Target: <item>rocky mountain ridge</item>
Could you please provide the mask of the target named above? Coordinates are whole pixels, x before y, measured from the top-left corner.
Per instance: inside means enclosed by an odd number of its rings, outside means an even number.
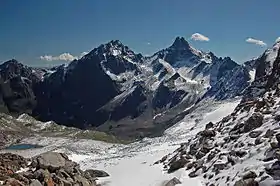
[[[74,60],[67,65],[62,65],[49,71],[44,69],[40,70],[22,66],[27,71],[32,74],[21,73],[13,68],[1,68],[1,72],[6,72],[22,78],[15,83],[20,85],[20,80],[28,80],[29,84],[20,87],[27,87],[23,99],[19,99],[23,88],[12,86],[13,92],[17,94],[17,98],[12,97],[3,101],[4,108],[11,104],[6,110],[11,113],[19,113],[26,112],[43,121],[52,120],[60,124],[86,129],[96,129],[127,138],[137,138],[159,134],[167,128],[166,123],[172,124],[172,119],[184,114],[184,109],[203,99],[224,99],[236,97],[251,83],[250,68],[246,65],[240,65],[228,58],[218,58],[212,53],[206,53],[193,48],[183,37],[177,37],[171,46],[156,53],[149,57],[144,57],[140,54],[137,54],[117,40],[99,46],[78,60]],[[14,61],[4,63],[10,66],[21,66]],[[0,74],[5,80],[8,76]],[[12,105],[10,99],[17,102]]]
[[[181,147],[164,157],[156,163],[163,163],[167,172],[170,173],[182,168],[188,171],[190,177],[200,177],[205,181],[205,185],[231,185],[238,186],[261,185],[279,185],[279,163],[280,139],[279,122],[280,114],[279,73],[280,55],[279,49],[280,43],[278,42],[272,48],[265,51],[265,53],[256,60],[256,74],[255,79],[249,87],[244,92],[243,99],[231,114],[216,123],[211,122],[206,125],[204,130],[200,131],[192,138],[185,143],[181,144]]]

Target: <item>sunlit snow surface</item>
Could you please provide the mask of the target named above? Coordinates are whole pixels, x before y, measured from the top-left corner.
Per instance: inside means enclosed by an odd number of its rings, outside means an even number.
[[[104,170],[110,174],[111,177],[99,179],[99,184],[106,186],[161,186],[173,177],[177,177],[182,182],[181,186],[198,186],[203,185],[203,179],[197,178],[189,178],[188,173],[185,169],[181,169],[171,174],[164,172],[161,164],[157,165],[153,165],[155,161],[172,152],[181,145],[180,143],[185,142],[199,131],[205,127],[205,124],[211,121],[214,122],[218,121],[232,112],[239,102],[239,100],[234,100],[230,102],[219,103],[210,101],[206,102],[192,113],[186,116],[183,121],[176,124],[167,130],[162,137],[154,138],[146,138],[141,141],[127,145],[113,144],[91,140],[56,138],[46,138],[36,137],[23,140],[22,143],[36,144],[46,146],[41,149],[37,149],[18,151],[13,151],[14,153],[18,153],[26,157],[32,157],[46,151],[52,151],[63,152],[69,155],[70,159],[79,163],[82,169],[89,169],[91,168]]]

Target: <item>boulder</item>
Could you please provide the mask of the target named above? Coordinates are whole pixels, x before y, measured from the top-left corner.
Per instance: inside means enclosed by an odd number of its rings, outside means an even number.
[[[195,156],[198,160],[199,159],[203,158],[206,154],[206,153],[200,150],[195,154]]]
[[[169,157],[167,155],[163,157],[160,161],[160,163],[163,163],[165,161],[167,161],[165,160]]]
[[[236,151],[232,150],[230,153],[230,155],[237,156],[241,158],[245,156],[247,153],[247,152],[242,150],[238,150]]]
[[[280,115],[277,115],[273,118],[277,121],[280,121]]]
[[[279,145],[280,143],[280,133],[276,134],[276,138]]]
[[[211,161],[216,155],[217,153],[215,151],[211,151],[208,155],[207,157],[207,161]]]
[[[74,181],[78,183],[79,185],[86,186],[91,186],[92,185],[90,181],[84,177],[80,175],[75,175],[74,177]]]
[[[279,162],[280,158],[280,150],[278,148],[274,153],[274,158],[276,158]]]
[[[214,130],[211,130],[207,129],[205,130],[200,132],[197,134],[201,135],[201,136],[206,138],[215,137],[216,133]]]
[[[254,145],[258,145],[262,143],[263,141],[261,137],[258,137],[256,138],[254,143],[256,144]]]
[[[234,186],[259,186],[258,182],[253,179],[254,178],[250,178],[245,180],[242,179],[235,182]]]
[[[193,171],[191,172],[187,175],[191,178],[197,177],[199,175],[195,172],[197,171]]]
[[[263,115],[260,113],[253,113],[251,117],[244,123],[244,127],[243,131],[246,132],[252,131],[253,130],[259,127],[263,124]]]
[[[191,145],[190,143],[189,152],[190,155],[195,155],[197,152],[199,148],[199,144],[197,143],[192,143]]]
[[[279,180],[280,180],[280,161],[275,161],[277,162],[274,162],[270,168],[266,168],[266,173],[271,176],[274,178],[272,179]]]
[[[227,165],[225,164],[227,163],[218,162],[220,163],[216,163],[212,166],[214,166],[213,170],[216,171],[217,170],[221,170],[225,169]]]
[[[30,186],[44,186],[36,179],[34,180],[32,180],[30,184]]]
[[[222,119],[223,124],[224,123],[228,122],[231,118],[231,115],[229,115],[225,117]]]
[[[244,131],[241,130],[243,129],[245,124],[243,123],[238,123],[232,128],[231,133],[236,134],[238,134]]]
[[[273,130],[269,129],[268,129],[263,137],[265,138],[269,138],[273,137],[273,136],[275,132]]]
[[[72,186],[73,180],[70,181],[60,177],[56,175],[51,176],[53,177],[54,182],[60,185],[67,186]]]
[[[246,173],[245,173],[242,178],[244,180],[251,178],[253,178],[253,179],[257,177],[257,175],[254,171],[250,171]]]
[[[46,169],[48,169],[54,171],[60,168],[65,166],[66,164],[65,158],[59,153],[53,152],[47,152],[42,154],[35,158],[38,163],[39,168]]]
[[[45,178],[50,177],[50,172],[46,169],[47,170],[41,169],[36,170],[33,174],[33,177],[36,179],[40,180],[44,180]]]
[[[212,122],[208,122],[210,123],[206,124],[205,129],[208,129],[213,128],[214,124]]]
[[[171,162],[170,166],[168,170],[168,173],[171,173],[179,169],[184,167],[184,166],[190,161],[185,158],[182,157],[178,160],[174,160],[176,161]]]
[[[189,162],[188,164],[187,162],[186,169],[187,170],[192,169],[194,167],[194,163],[193,162]]]
[[[66,178],[71,178],[71,176],[63,169],[58,169],[60,170],[56,171],[56,175],[62,178],[68,179]]]
[[[249,134],[250,137],[252,138],[256,138],[262,134],[262,131],[251,131]]]
[[[47,178],[44,180],[44,185],[51,186],[55,186],[55,183],[51,177]]]
[[[177,178],[175,177],[173,178],[164,185],[165,186],[176,186],[177,184],[181,184],[181,181]]]
[[[25,171],[27,172],[22,172],[22,175],[27,178],[30,179],[35,179],[35,177],[32,171]]]
[[[270,147],[273,149],[279,148],[279,144],[276,142],[274,141],[270,143]]]
[[[84,172],[85,176],[88,178],[104,177],[108,177],[110,175],[104,171],[100,170],[97,170],[89,169],[85,171]]]

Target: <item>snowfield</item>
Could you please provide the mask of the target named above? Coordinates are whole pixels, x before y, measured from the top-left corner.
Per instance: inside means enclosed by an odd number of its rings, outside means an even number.
[[[207,101],[198,106],[195,111],[188,115],[180,122],[166,130],[163,136],[155,138],[145,138],[142,140],[128,145],[114,144],[91,140],[56,138],[36,137],[25,139],[21,143],[26,143],[42,145],[45,147],[39,149],[25,150],[12,150],[13,153],[19,154],[25,157],[32,157],[44,152],[49,151],[64,152],[74,161],[80,164],[82,169],[87,169],[91,168],[104,170],[109,173],[110,177],[99,179],[98,182],[104,186],[162,186],[175,176],[183,183],[178,185],[185,186],[204,186],[203,179],[199,177],[193,178],[188,177],[189,172],[181,169],[171,174],[167,174],[163,169],[162,164],[154,165],[154,163],[166,155],[171,153],[180,146],[181,143],[185,142],[199,131],[203,129],[208,122],[215,122],[220,120],[224,117],[231,113],[241,100],[233,100],[230,102],[221,102]]]

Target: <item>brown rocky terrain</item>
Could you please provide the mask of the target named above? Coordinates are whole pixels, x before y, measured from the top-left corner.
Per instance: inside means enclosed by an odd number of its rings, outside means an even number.
[[[70,160],[66,155],[62,153],[51,152],[47,152],[42,154],[31,159],[27,159],[21,156],[15,154],[7,153],[0,155],[0,181],[1,185],[12,186],[24,186],[28,185],[33,186],[43,186],[41,185],[50,186],[58,185],[61,186],[68,186],[72,185],[77,186],[97,186],[96,179],[97,181],[97,177],[104,177],[109,176],[106,172],[98,170],[91,170],[93,169],[82,171],[78,164]]]

